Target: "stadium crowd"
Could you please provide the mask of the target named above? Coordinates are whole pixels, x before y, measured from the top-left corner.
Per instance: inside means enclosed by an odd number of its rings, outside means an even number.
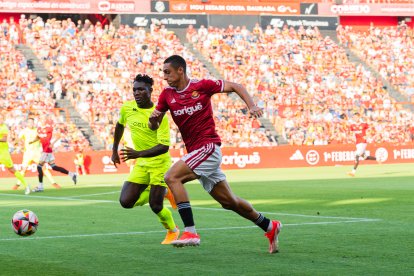
[[[409,97],[411,101],[414,101],[414,54],[412,50],[414,47],[414,34],[413,29],[407,27],[403,20],[402,23],[395,27],[390,27],[380,28],[373,25],[366,31],[355,31],[352,27],[346,26],[338,26],[337,31],[338,38],[340,42],[349,47],[354,51],[369,64],[375,68],[383,78],[388,80],[403,94]]]
[[[188,27],[187,40],[200,50],[217,68],[225,79],[244,84],[280,134],[292,145],[322,145],[336,143],[353,143],[354,139],[347,126],[348,120],[343,118],[344,113],[349,119],[354,112],[360,112],[372,127],[368,137],[370,142],[407,143],[414,138],[412,131],[413,114],[400,106],[390,97],[380,81],[361,65],[352,64],[348,59],[344,50],[333,42],[331,38],[322,36],[317,28],[280,28],[268,26],[263,30],[258,23],[252,30],[231,25],[227,28],[202,27],[198,29]],[[153,22],[149,30],[121,25],[118,29],[111,25],[92,24],[89,20],[74,22],[70,19],[63,20],[49,19],[45,22],[40,16],[32,19],[21,18],[18,28],[14,22],[2,24],[2,49],[1,84],[8,92],[1,99],[11,111],[8,122],[15,134],[24,126],[17,113],[26,105],[44,111],[55,107],[56,102],[53,98],[67,98],[91,126],[96,134],[104,143],[107,150],[112,148],[113,127],[118,118],[118,111],[123,101],[132,99],[131,82],[136,73],[146,73],[155,79],[153,98],[155,102],[164,84],[162,69],[164,59],[172,54],[181,54],[188,62],[188,74],[193,78],[209,78],[210,74],[203,64],[181,43],[174,33],[167,30],[163,25]],[[212,97],[218,133],[223,138],[223,145],[244,147],[277,145],[278,141],[262,126],[259,120],[249,118],[245,104],[224,93]],[[29,45],[50,73],[47,85],[38,84],[23,57],[13,46],[20,42]],[[71,150],[79,143],[86,147],[88,143],[73,124],[66,124],[61,114],[56,114],[55,121],[68,141],[62,144],[61,150]],[[176,127],[170,119],[172,148],[183,148],[183,141]],[[339,38],[344,43],[351,43],[350,35]],[[404,86],[406,93],[411,93],[409,87]],[[367,42],[352,43],[365,46]]]
[[[14,21],[7,22],[2,22],[0,36],[0,92],[1,90],[0,99],[1,112],[5,113],[6,117],[5,121],[10,130],[9,141],[11,153],[19,153],[23,151],[23,144],[19,137],[20,131],[26,127],[25,123],[30,116],[37,122],[40,116],[49,114],[49,119],[53,121],[55,126],[54,139],[56,140],[55,147],[57,151],[71,151],[76,147],[88,148],[89,144],[77,127],[72,122],[68,121],[65,115],[55,108],[56,102],[53,98],[53,92],[47,86],[36,81],[36,77],[30,68],[27,61],[20,51],[16,50],[15,46],[19,43],[18,29]]]
[[[163,86],[162,71],[163,60],[172,54],[177,53],[183,56],[188,62],[189,75],[193,78],[211,77],[209,73],[201,63],[184,47],[173,33],[166,30],[164,26],[153,23],[149,32],[140,27],[135,29],[122,25],[117,30],[111,25],[101,26],[98,22],[95,26],[88,22],[76,24],[70,20],[59,21],[51,19],[35,28],[26,27],[24,40],[30,46],[52,74],[54,81],[64,88],[65,94],[84,118],[89,121],[95,132],[104,142],[106,149],[111,149],[112,143],[113,126],[117,119],[118,110],[124,100],[131,98],[131,81],[136,73],[146,73],[154,77],[155,81],[153,99],[156,100]],[[230,128],[232,135],[227,135],[223,142],[227,145],[241,146],[246,143],[241,134],[248,135],[249,140],[248,145],[260,145],[267,139],[263,128],[252,128],[251,123],[247,118],[245,109],[241,112],[239,106],[235,104],[233,99],[223,95],[214,98],[214,103],[217,107],[216,122],[221,125],[220,132]],[[172,129],[172,143],[177,149],[182,147],[182,138],[174,125]],[[232,124],[227,120],[231,117],[236,117]],[[37,26],[41,18],[35,20]]]
[[[353,143],[354,139],[347,126],[347,122],[341,115],[346,114],[349,119],[354,111],[364,114],[364,120],[372,124],[372,130],[369,134],[368,140],[375,142],[405,143],[411,141],[409,129],[414,118],[412,113],[401,108],[389,95],[380,81],[361,65],[352,64],[348,59],[343,48],[338,47],[330,37],[323,37],[317,28],[308,28],[300,27],[296,30],[292,27],[284,26],[280,29],[268,25],[264,31],[257,23],[252,32],[243,27],[235,27],[231,25],[227,28],[201,27],[197,30],[191,27],[187,31],[187,39],[197,47],[220,71],[224,77],[244,84],[256,97],[260,107],[264,108],[265,114],[274,124],[279,133],[283,134],[290,144],[299,145],[321,145],[333,143]]]

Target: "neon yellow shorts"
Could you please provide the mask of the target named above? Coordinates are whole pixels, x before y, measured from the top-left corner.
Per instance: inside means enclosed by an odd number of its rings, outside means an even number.
[[[170,162],[166,162],[160,166],[156,167],[142,165],[136,164],[133,169],[128,178],[127,181],[139,184],[153,185],[157,185],[167,187],[167,186],[164,180],[164,175],[168,170],[170,166]]]
[[[22,166],[25,167],[29,166],[31,163],[35,163],[38,164],[40,159],[41,153],[40,151],[35,151],[37,152],[32,151],[25,152],[23,156]]]
[[[0,164],[4,164],[6,168],[10,168],[13,167],[13,161],[12,161],[10,153],[9,154],[8,150],[0,150]]]

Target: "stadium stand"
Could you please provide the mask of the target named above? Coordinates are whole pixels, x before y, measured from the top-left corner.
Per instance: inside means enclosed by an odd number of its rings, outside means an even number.
[[[243,27],[235,27],[231,25],[226,29],[212,28],[188,29],[187,39],[197,47],[221,72],[227,78],[244,84],[259,100],[259,105],[264,108],[266,116],[274,122],[276,128],[293,145],[321,145],[335,143],[353,143],[353,139],[340,115],[346,113],[349,118],[352,113],[357,111],[364,115],[366,121],[374,126],[368,138],[372,142],[382,142],[405,143],[410,141],[409,129],[413,116],[412,112],[403,109],[390,97],[380,81],[372,76],[371,72],[362,66],[350,63],[343,48],[336,45],[330,37],[323,37],[317,28],[306,28],[300,27],[296,30],[285,26],[281,29],[269,25],[263,31],[257,23],[252,32]]]
[[[359,111],[373,127],[369,135],[370,142],[405,143],[411,141],[410,130],[413,114],[403,108],[390,97],[380,81],[362,66],[353,64],[348,60],[344,50],[329,37],[323,37],[317,28],[289,28],[285,26],[281,29],[268,26],[264,30],[257,24],[251,31],[244,27],[229,26],[225,29],[203,26],[198,29],[190,27],[187,31],[187,40],[198,48],[216,67],[225,78],[245,85],[277,129],[291,145],[321,145],[337,143],[353,143],[353,138],[340,115]],[[113,129],[121,102],[131,98],[131,81],[136,73],[147,73],[155,78],[153,99],[156,100],[163,86],[162,61],[171,54],[180,54],[189,62],[189,75],[194,78],[211,77],[205,67],[177,38],[175,34],[161,25],[152,24],[149,31],[142,28],[133,28],[122,25],[117,29],[111,24],[103,26],[89,22],[50,19],[45,22],[39,17],[20,22],[21,37],[8,34],[8,43],[12,45],[20,41],[30,46],[49,71],[53,80],[45,86],[37,85],[36,93],[48,93],[50,101],[41,102],[52,106],[56,103],[51,96],[68,98],[78,112],[89,122],[95,133],[104,143],[106,149],[111,149]],[[276,139],[256,120],[249,118],[245,104],[223,94],[212,97],[217,129],[223,140],[223,145],[243,147],[277,145]],[[182,140],[176,126],[171,124],[172,148],[183,148]],[[70,131],[77,133],[76,127],[69,127]]]
[[[111,149],[113,126],[117,119],[118,110],[122,102],[131,97],[131,79],[138,73],[147,73],[155,78],[153,98],[155,102],[163,85],[162,74],[162,61],[171,54],[180,54],[188,61],[189,75],[193,78],[211,77],[209,73],[201,63],[192,54],[188,49],[183,46],[173,33],[165,29],[163,25],[152,25],[149,32],[140,27],[135,29],[122,25],[117,30],[111,25],[100,26],[100,24],[92,25],[88,22],[77,26],[69,20],[64,21],[48,20],[43,27],[35,28],[26,28],[24,40],[33,50],[44,63],[46,68],[54,75],[54,79],[61,80],[61,85],[77,110],[89,121],[97,136],[104,141],[106,149]],[[252,128],[251,123],[247,118],[247,110],[225,95],[215,96],[213,102],[217,107],[216,122],[220,125],[219,132],[225,132],[228,128],[233,135],[225,135],[223,145],[246,146],[276,144],[269,141],[263,128]],[[174,148],[182,148],[182,140],[175,126],[172,129],[172,140]],[[233,124],[229,124],[229,117],[237,117]],[[239,132],[247,135],[249,139],[241,139]]]
[[[21,53],[15,49],[15,45],[19,42],[18,29],[13,21],[7,22],[3,21],[2,28],[2,32],[0,32],[0,90],[5,92],[1,93],[0,102],[0,106],[2,106],[2,110],[6,115],[6,123],[10,130],[9,144],[12,153],[20,153],[23,149],[23,144],[19,141],[18,136],[19,132],[25,127],[25,122],[28,117],[33,117],[36,121],[38,117],[44,114],[50,114],[50,119],[55,123],[55,139],[58,139],[55,145],[58,151],[71,151],[76,147],[81,147],[87,149],[89,146],[87,141],[72,122],[68,122],[64,112],[61,112],[55,108],[54,92],[46,86],[36,82],[36,77],[28,65],[27,61]]]
[[[413,30],[407,27],[404,22],[397,27],[378,28],[372,25],[367,31],[356,31],[347,26],[343,27],[339,26],[337,30],[338,37],[342,43],[350,47],[361,58],[376,69],[382,77],[388,80],[403,94],[407,96],[414,102],[414,55],[412,51],[414,47],[414,37]]]

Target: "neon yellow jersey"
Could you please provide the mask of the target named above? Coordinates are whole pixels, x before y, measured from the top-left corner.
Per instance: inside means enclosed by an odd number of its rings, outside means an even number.
[[[130,127],[126,127],[124,130],[123,138],[123,142],[125,146],[132,148],[135,148],[133,143],[131,135],[131,132],[129,128]]]
[[[5,124],[1,124],[3,125],[0,125],[0,138],[4,138],[3,137],[8,135],[9,131],[6,125]],[[7,152],[9,148],[8,146],[8,142],[6,141],[4,142],[0,142],[0,150],[2,151],[6,150]]]
[[[24,148],[25,152],[35,152],[40,151],[41,148],[40,141],[37,141],[31,144],[29,143],[34,140],[35,140],[38,134],[37,132],[37,128],[30,128],[26,127],[26,128],[22,130],[19,134],[19,139],[24,139]]]
[[[131,137],[135,150],[140,151],[146,150],[152,148],[159,144],[170,146],[170,131],[167,117],[164,117],[159,128],[155,131],[149,129],[148,125],[149,117],[155,108],[155,104],[152,108],[145,109],[139,108],[136,102],[134,101],[128,101],[123,104],[120,111],[120,116],[118,122],[124,126],[128,126],[131,132]],[[164,162],[171,162],[170,154],[167,152],[156,157],[138,158],[135,164],[150,166],[154,165],[156,166]]]

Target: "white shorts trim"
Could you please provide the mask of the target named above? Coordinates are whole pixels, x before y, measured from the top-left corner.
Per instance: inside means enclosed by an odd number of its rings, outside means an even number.
[[[222,159],[221,147],[213,143],[204,145],[204,146],[185,155],[181,158],[199,178],[199,181],[202,185],[205,190],[210,193],[213,188],[217,183],[221,181],[226,180],[226,176],[222,171],[220,167]]]

